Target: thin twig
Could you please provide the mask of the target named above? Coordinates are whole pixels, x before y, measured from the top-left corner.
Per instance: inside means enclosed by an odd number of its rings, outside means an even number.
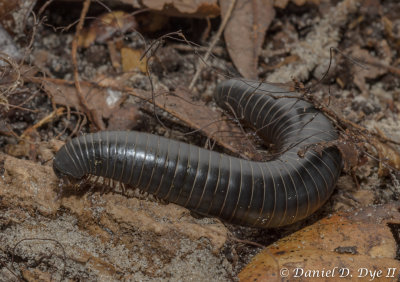
[[[24,139],[32,132],[45,124],[49,123],[50,122],[56,117],[60,116],[65,110],[65,108],[61,107],[60,108],[56,108],[58,109],[47,115],[38,122],[32,126],[28,127],[19,138]]]
[[[218,41],[227,23],[231,16],[231,15],[236,3],[236,0],[231,0],[230,6],[229,7],[221,24],[217,32],[213,38],[212,42],[203,58],[199,58],[197,69],[195,74],[189,86],[189,90],[192,90],[194,86],[200,75],[201,71],[203,67],[203,62],[205,63],[208,59],[214,47]]]
[[[77,92],[80,104],[85,113],[87,113],[89,119],[98,129],[103,130],[105,129],[104,123],[99,119],[97,115],[95,115],[93,111],[89,109],[89,106],[82,92],[79,80],[78,66],[77,59],[77,53],[79,37],[84,24],[85,17],[87,13],[90,6],[91,0],[85,0],[81,13],[79,21],[76,28],[76,32],[72,42],[71,54],[74,71],[73,69],[74,75],[74,82]]]
[[[15,269],[13,265],[14,265],[15,259],[16,249],[20,244],[24,242],[35,241],[41,241],[46,242],[46,241],[55,243],[57,245],[61,248],[63,255],[62,257],[63,261],[63,267],[60,281],[63,281],[65,277],[66,269],[66,252],[64,246],[58,241],[54,239],[48,238],[26,238],[17,242],[14,246],[12,250],[11,267]],[[51,255],[54,255],[54,253],[51,253]]]

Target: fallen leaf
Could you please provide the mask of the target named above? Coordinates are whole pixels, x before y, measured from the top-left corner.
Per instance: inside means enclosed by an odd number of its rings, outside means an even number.
[[[98,120],[102,121],[102,117],[108,119],[120,106],[126,97],[126,95],[118,91],[113,91],[115,90],[96,87],[87,83],[81,82],[81,86],[82,92],[89,106],[88,110],[92,112],[92,114],[96,115]],[[31,81],[40,83],[43,85],[44,89],[52,99],[54,103],[68,107],[72,107],[78,110],[84,112],[84,108],[80,104],[77,92],[73,82],[71,82],[59,79],[44,78],[30,77],[25,78]]]
[[[227,119],[222,116],[220,111],[214,111],[201,101],[192,102],[196,99],[188,92],[181,88],[179,88],[174,91],[173,95],[161,95],[156,97],[156,104],[160,107],[166,110],[171,114],[177,117],[193,128],[201,131],[211,139],[228,149],[246,158],[252,158],[261,157],[259,153],[249,139],[241,129],[241,128],[225,120]]]
[[[390,226],[395,226],[396,231],[400,224],[400,215],[399,211],[400,203],[392,203],[384,205],[366,208],[346,213],[340,212],[319,221],[269,246],[257,255],[253,259],[239,274],[240,281],[269,281],[273,279],[277,280],[316,281],[332,281],[345,278],[355,281],[367,280],[371,281],[376,278],[380,278],[379,281],[398,281],[400,263],[396,258],[397,245]]]
[[[264,40],[266,32],[271,22],[275,16],[275,12],[272,0],[254,0],[250,1],[244,0],[237,0],[236,4],[224,31],[224,35],[228,51],[233,62],[241,75],[246,78],[253,79],[257,79],[258,75],[258,60]],[[231,0],[220,0],[221,10],[221,18],[226,17]]]
[[[174,93],[155,93],[155,105],[176,117],[190,127],[199,130],[225,148],[247,159],[262,159],[265,157],[257,151],[252,142],[239,126],[234,123],[229,121],[223,116],[221,111],[214,111],[202,101],[195,101],[193,94],[182,89],[178,88]],[[105,77],[97,83],[80,82],[83,94],[84,94],[90,108],[100,118],[104,118],[109,119],[113,113],[120,109],[122,101],[126,98],[126,93],[150,102],[147,106],[152,105],[152,93],[147,91],[121,86],[121,81],[127,80],[123,77],[117,79],[113,79]],[[46,92],[52,97],[54,102],[64,106],[73,107],[82,112],[74,85],[75,82],[49,78],[23,77],[28,81],[34,82],[42,84]]]
[[[363,147],[359,146],[361,145],[350,141],[338,141],[337,143],[336,141],[336,146],[339,150],[341,153],[342,158],[343,156],[343,166],[344,164],[343,170],[346,172],[350,172],[350,171],[358,166],[360,161],[360,156],[361,152],[358,150]]]
[[[124,47],[125,48],[121,48],[121,52],[122,66],[123,71],[126,72],[132,71],[136,69],[143,73],[146,73],[147,65],[147,59],[145,55],[141,60],[141,57],[143,53],[143,51],[135,49]]]
[[[100,16],[90,24],[89,28],[82,31],[78,41],[78,46],[87,48],[88,47],[95,42],[104,43],[109,39],[116,33],[124,34],[124,33],[137,27],[137,24],[134,17],[131,15],[122,11],[114,11]]]
[[[82,87],[82,92],[91,110],[96,110],[101,111],[101,116],[108,119],[115,109],[117,107],[121,104],[124,99],[124,95],[122,93],[108,89],[98,89],[91,87],[89,87],[83,84]],[[43,78],[42,80],[45,90],[51,93],[54,103],[66,106],[73,107],[81,111],[83,110],[79,103],[79,99],[77,96],[75,87],[71,85],[66,81],[55,79]]]
[[[256,150],[253,144],[238,125],[229,121],[223,116],[221,111],[214,111],[202,101],[196,99],[193,94],[181,88],[177,88],[173,93],[167,92],[166,93],[158,92],[154,93],[155,99],[155,105],[181,120],[186,125],[202,132],[211,139],[215,140],[218,144],[235,153],[245,158],[263,158],[262,154]],[[150,102],[147,106],[146,110],[153,110],[151,101],[153,97],[151,92],[122,86],[120,81],[127,80],[122,77],[118,79],[105,78],[100,81],[98,85],[107,88],[123,92]]]

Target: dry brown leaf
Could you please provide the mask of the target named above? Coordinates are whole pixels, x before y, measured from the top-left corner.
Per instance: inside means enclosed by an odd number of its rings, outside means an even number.
[[[196,99],[192,93],[179,88],[172,93],[155,93],[155,105],[181,120],[186,125],[194,129],[199,130],[222,146],[239,155],[246,158],[252,158],[261,157],[259,153],[255,148],[251,142],[239,126],[231,122],[227,121],[220,111],[214,111],[203,102]],[[124,77],[117,80],[109,78],[105,78],[99,82],[100,86],[124,92],[151,102],[153,97],[151,92],[121,86],[121,81],[125,81]]]
[[[80,34],[78,42],[78,46],[87,48],[96,41],[100,43],[104,43],[113,36],[116,32],[122,34],[128,31],[136,28],[137,24],[134,17],[131,15],[122,11],[114,11],[100,16],[96,20],[92,22],[88,29],[86,29]]]
[[[323,219],[271,245],[255,256],[251,262],[239,274],[240,281],[269,281],[273,279],[277,281],[294,279],[298,281],[334,281],[346,278],[355,281],[367,280],[372,282],[372,277],[379,281],[398,281],[400,263],[396,258],[396,241],[388,224],[399,227],[400,222],[399,203],[393,203],[380,206],[362,209],[347,213],[338,213]]]
[[[254,0],[250,1],[246,0],[237,0],[236,4],[224,32],[224,35],[228,51],[233,62],[241,75],[246,78],[255,79],[258,77],[258,58],[260,54],[262,45],[264,41],[265,35],[268,28],[275,15],[275,11],[273,7],[273,0]],[[223,19],[225,17],[229,6],[232,0],[220,0],[221,10],[221,15]]]
[[[201,101],[197,101],[194,103],[196,97],[183,89],[178,88],[172,95],[166,95],[158,96],[156,100],[157,105],[166,110],[183,121],[191,127],[199,130],[207,136],[226,148],[247,158],[254,158],[261,155],[256,151],[250,140],[245,135],[241,128],[226,120],[219,111],[214,111],[205,105],[205,103]]]
[[[102,117],[108,119],[113,114],[120,110],[121,104],[127,96],[121,92],[110,89],[99,88],[84,82],[81,83],[82,92],[89,106],[88,110],[97,115],[98,120],[102,121]],[[45,90],[52,99],[54,103],[65,106],[74,108],[80,111],[84,111],[84,108],[80,105],[76,90],[72,82],[58,79],[44,78],[28,78],[32,81],[42,83]]]
[[[196,101],[195,97],[189,92],[179,88],[172,93],[155,93],[155,102],[156,106],[166,111],[181,120],[186,125],[192,128],[199,130],[222,146],[239,155],[246,158],[263,158],[239,126],[234,123],[227,121],[220,111],[214,111],[202,101]],[[129,119],[131,115],[124,111],[120,106],[125,96],[121,93],[129,93],[129,94],[151,102],[153,97],[151,93],[147,91],[121,86],[121,81],[125,81],[123,77],[119,79],[105,78],[96,83],[81,82],[82,92],[85,95],[91,110],[101,117],[106,118],[110,118],[115,111],[121,111],[121,114],[127,114],[124,118]],[[56,79],[27,77],[26,79],[33,82],[41,83],[50,96],[52,95],[55,103],[75,108],[82,111],[77,98],[75,89],[72,82]],[[127,123],[128,126],[133,123]]]
[[[359,165],[360,157],[360,153],[358,149],[360,148],[359,144],[356,144],[352,142],[345,142],[347,141],[341,142],[336,142],[336,146],[339,150],[343,159],[343,165],[344,165],[343,169],[345,172],[349,172],[351,170],[355,168]]]
[[[123,71],[126,72],[132,71],[137,69],[138,70],[143,73],[146,73],[147,65],[147,58],[144,56],[141,60],[141,57],[143,53],[143,51],[135,49],[124,47],[125,48],[121,48],[121,52],[122,66]]]
[[[217,0],[189,0],[184,1],[180,0],[144,0],[140,1],[134,0],[120,0],[124,3],[132,5],[136,8],[146,8],[158,11],[161,11],[165,14],[173,16],[177,16],[204,17],[215,17],[219,15],[220,11]]]
[[[98,111],[102,118],[109,118],[114,111],[118,108],[125,98],[124,94],[109,89],[105,89],[90,87],[84,83],[80,86],[82,87],[82,92],[90,107],[89,110]],[[53,100],[57,104],[72,107],[82,112],[83,110],[79,103],[79,99],[77,95],[75,87],[71,85],[71,83],[67,81],[57,79],[45,78],[41,78],[45,91],[50,94]]]

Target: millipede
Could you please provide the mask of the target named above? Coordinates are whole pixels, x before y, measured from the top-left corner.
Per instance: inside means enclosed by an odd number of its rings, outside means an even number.
[[[135,187],[160,199],[180,205],[202,215],[216,217],[233,224],[264,228],[284,226],[305,218],[322,206],[332,194],[342,168],[342,158],[338,149],[333,146],[327,146],[320,150],[307,150],[300,157],[298,151],[313,144],[327,143],[338,139],[338,133],[330,120],[310,103],[300,98],[298,93],[284,90],[272,84],[244,80],[233,79],[222,82],[217,86],[214,97],[218,105],[224,110],[233,111],[256,130],[259,136],[268,144],[272,144],[282,153],[266,162],[247,160],[155,135],[133,131],[103,131],[83,135],[68,141],[56,154],[52,165],[57,176],[74,180],[82,179],[88,175],[102,177]]]

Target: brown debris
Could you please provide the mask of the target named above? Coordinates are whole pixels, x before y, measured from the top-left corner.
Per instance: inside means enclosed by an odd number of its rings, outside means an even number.
[[[354,82],[360,90],[365,97],[369,97],[369,89],[366,83],[366,79],[372,79],[384,74],[387,70],[381,67],[370,65],[375,62],[380,62],[380,59],[376,58],[370,54],[366,49],[362,49],[358,46],[354,46],[350,51],[350,55],[355,58],[360,62],[365,62],[371,64],[366,67],[362,68],[354,64],[352,68],[354,73]],[[389,63],[390,57],[385,56],[384,63]],[[387,42],[383,44],[387,46]]]
[[[193,0],[189,1],[173,0],[144,0],[140,1],[130,0],[121,0],[121,2],[131,5],[136,8],[146,8],[157,11],[161,11],[165,14],[172,16],[186,16],[203,18],[206,17],[215,17],[220,14],[220,10],[218,5],[217,0]]]
[[[37,130],[44,125],[49,123],[60,116],[65,110],[65,109],[61,107],[44,117],[39,121],[32,126],[29,127],[18,137],[19,141],[17,144],[7,144],[5,147],[5,152],[11,156],[20,157],[27,157],[31,160],[36,160],[38,155],[40,155],[42,160],[48,160],[52,158],[52,155],[46,154],[42,154],[43,152],[41,149],[45,148],[45,143],[39,143],[40,138]]]
[[[121,48],[122,69],[124,72],[135,71],[133,70],[138,70],[143,73],[146,73],[147,67],[147,58],[145,57],[142,58],[143,51],[141,50],[124,47],[125,48]]]
[[[100,43],[104,43],[111,39],[116,33],[122,35],[126,32],[133,30],[137,27],[137,24],[134,17],[131,15],[122,11],[114,11],[109,13],[102,15],[98,17],[90,24],[89,28],[83,30],[79,37],[78,42],[78,46],[87,48],[95,42]]]

